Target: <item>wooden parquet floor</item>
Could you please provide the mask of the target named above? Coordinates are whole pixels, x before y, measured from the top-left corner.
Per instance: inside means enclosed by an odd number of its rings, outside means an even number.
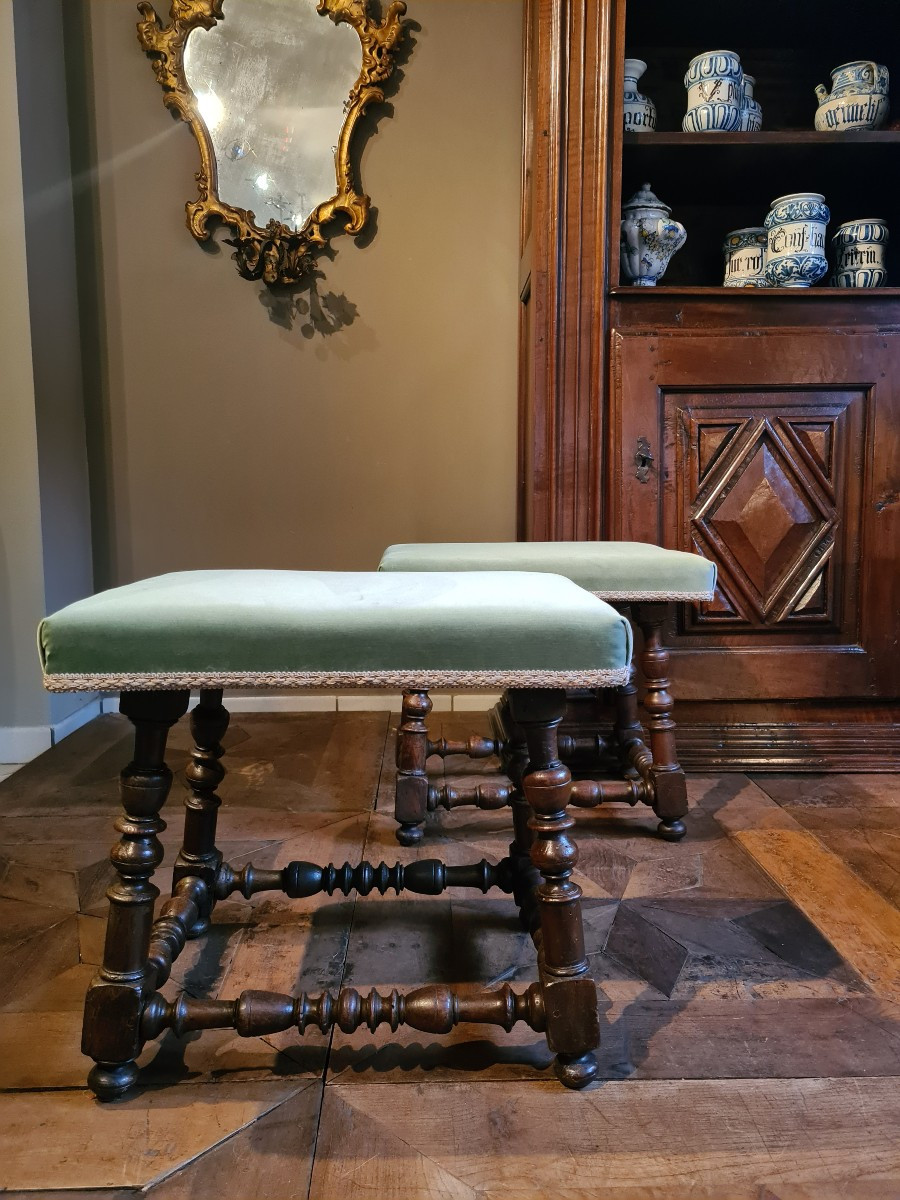
[[[602,1077],[584,1093],[568,1093],[554,1082],[543,1038],[520,1026],[514,1034],[465,1026],[442,1042],[417,1032],[239,1039],[229,1030],[162,1040],[145,1050],[141,1090],[121,1103],[100,1106],[87,1091],[79,1040],[83,993],[100,956],[117,774],[129,756],[127,724],[108,715],[0,784],[0,1189],[13,1196],[172,1200],[544,1200],[898,1200],[900,1194],[900,793],[896,776],[694,776],[688,838],[676,847],[654,838],[652,813],[617,807],[577,816],[589,953],[601,991]],[[441,897],[289,900],[265,895],[220,905],[210,936],[179,958],[166,992],[231,997],[247,986],[279,990],[532,980],[536,971],[530,941],[519,929],[511,900],[454,890]],[[508,814],[461,810],[435,818],[422,850],[402,850],[392,838],[392,717],[379,713],[235,716],[228,738],[219,841],[230,861],[277,867],[294,858],[334,862],[440,856],[453,864],[503,856],[509,837]],[[167,807],[166,857],[179,845],[179,781]],[[477,717],[434,715],[449,737],[479,726]],[[180,768],[189,748],[185,724],[173,734],[170,764]]]

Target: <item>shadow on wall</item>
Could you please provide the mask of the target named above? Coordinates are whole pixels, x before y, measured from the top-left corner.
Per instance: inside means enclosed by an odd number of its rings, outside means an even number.
[[[302,282],[290,290],[274,290],[264,286],[259,292],[259,301],[267,311],[271,322],[289,331],[297,326],[300,333],[306,340],[318,336],[329,336],[353,324],[358,315],[358,308],[346,295],[319,291],[318,281],[325,277],[321,271],[313,271]]]

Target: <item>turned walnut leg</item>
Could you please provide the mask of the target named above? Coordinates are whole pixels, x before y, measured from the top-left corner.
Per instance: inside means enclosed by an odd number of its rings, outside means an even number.
[[[643,703],[647,714],[652,763],[649,770],[654,790],[654,810],[660,818],[658,833],[667,840],[678,841],[685,835],[686,827],[683,820],[688,808],[685,775],[677,760],[673,714],[674,699],[669,691],[669,653],[662,640],[662,629],[670,607],[665,603],[644,603],[633,607],[634,618],[645,638],[640,661],[646,684],[646,692]]]
[[[560,689],[511,692],[512,715],[525,732],[529,757],[523,781],[524,794],[532,813],[529,823],[533,836],[530,859],[543,880],[536,892],[540,927],[537,939],[548,1045],[556,1054],[556,1074],[568,1088],[583,1088],[597,1075],[598,1065],[594,1051],[600,1043],[596,985],[589,975],[585,949],[580,888],[570,877],[577,859],[577,847],[568,833],[575,823],[566,811],[571,785],[570,771],[558,760],[556,732],[564,714],[565,693]]]
[[[197,921],[188,932],[192,938],[203,933],[209,928],[216,878],[223,857],[215,845],[218,810],[221,803],[217,790],[227,772],[220,761],[224,753],[221,743],[229,724],[229,713],[222,703],[222,690],[205,689],[200,692],[199,702],[191,713],[190,722],[194,745],[185,776],[191,791],[185,802],[184,840],[173,870],[173,889],[185,877],[202,879],[207,890]]]
[[[426,720],[433,707],[427,691],[406,691],[403,695],[401,718],[397,740],[397,779],[395,797],[395,818],[400,826],[395,835],[402,846],[414,846],[423,840],[423,829],[427,812],[429,787],[426,766],[428,754],[428,734]]]
[[[613,731],[623,770],[626,775],[633,775],[637,772],[630,755],[643,743],[643,733],[638,710],[637,689],[632,676],[627,684],[619,686],[616,690],[616,718]]]
[[[118,876],[108,890],[109,912],[103,963],[86,996],[82,1050],[97,1063],[89,1074],[88,1084],[100,1099],[113,1099],[131,1088],[137,1077],[136,1059],[142,1044],[140,1025],[145,1000],[156,984],[148,962],[154,903],[160,893],[150,880],[164,853],[157,835],[166,827],[159,814],[171,787],[172,775],[164,760],[168,730],[188,710],[189,692],[122,692],[119,708],[135,726],[134,757],[120,776],[120,795],[124,813],[114,824],[121,837],[109,856]]]
[[[537,908],[534,893],[541,880],[531,861],[532,831],[529,825],[531,811],[522,791],[522,780],[528,759],[527,745],[521,729],[516,725],[511,712],[510,692],[506,690],[490,714],[492,730],[501,760],[502,769],[512,783],[513,791],[509,803],[511,808],[514,833],[509,848],[509,859],[513,874],[513,892],[523,923],[533,931],[538,925]]]

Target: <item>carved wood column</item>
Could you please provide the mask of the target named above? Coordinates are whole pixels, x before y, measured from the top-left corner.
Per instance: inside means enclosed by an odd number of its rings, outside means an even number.
[[[519,478],[519,536],[529,540],[569,540],[599,538],[601,529],[602,451],[605,433],[604,400],[609,177],[608,140],[605,135],[610,99],[613,4],[610,0],[533,0],[529,12],[531,48],[526,66],[527,119],[526,150],[525,250],[521,346]]]

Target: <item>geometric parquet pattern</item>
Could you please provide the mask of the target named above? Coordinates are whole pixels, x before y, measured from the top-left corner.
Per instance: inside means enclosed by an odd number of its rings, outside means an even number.
[[[566,1092],[554,1082],[543,1037],[520,1025],[512,1035],[471,1025],[438,1042],[415,1030],[241,1039],[226,1029],[177,1040],[171,1033],[145,1051],[141,1090],[125,1101],[102,1106],[87,1093],[79,1039],[83,993],[100,957],[117,774],[129,756],[126,722],[107,715],[0,784],[0,1188],[14,1196],[191,1198],[391,1200],[681,1200],[900,1200],[900,789],[894,776],[694,776],[687,840],[675,846],[656,839],[650,810],[613,807],[577,814],[578,880],[584,891],[588,948],[601,996],[601,1078],[583,1093]],[[247,986],[285,991],[451,982],[459,985],[534,979],[533,953],[508,900],[454,890],[439,897],[289,900],[268,895],[220,904],[210,936],[181,955],[165,992],[231,998]],[[400,849],[393,838],[393,721],[386,712],[235,716],[227,738],[219,843],[230,861],[273,867],[297,858],[336,862],[440,856],[452,864],[502,857],[509,839],[509,814],[461,809],[435,819],[421,849]],[[179,845],[182,783],[176,782],[167,809],[166,860]],[[480,724],[463,713],[443,717],[444,735],[457,737]],[[180,768],[189,748],[186,723],[173,734],[169,764]]]

